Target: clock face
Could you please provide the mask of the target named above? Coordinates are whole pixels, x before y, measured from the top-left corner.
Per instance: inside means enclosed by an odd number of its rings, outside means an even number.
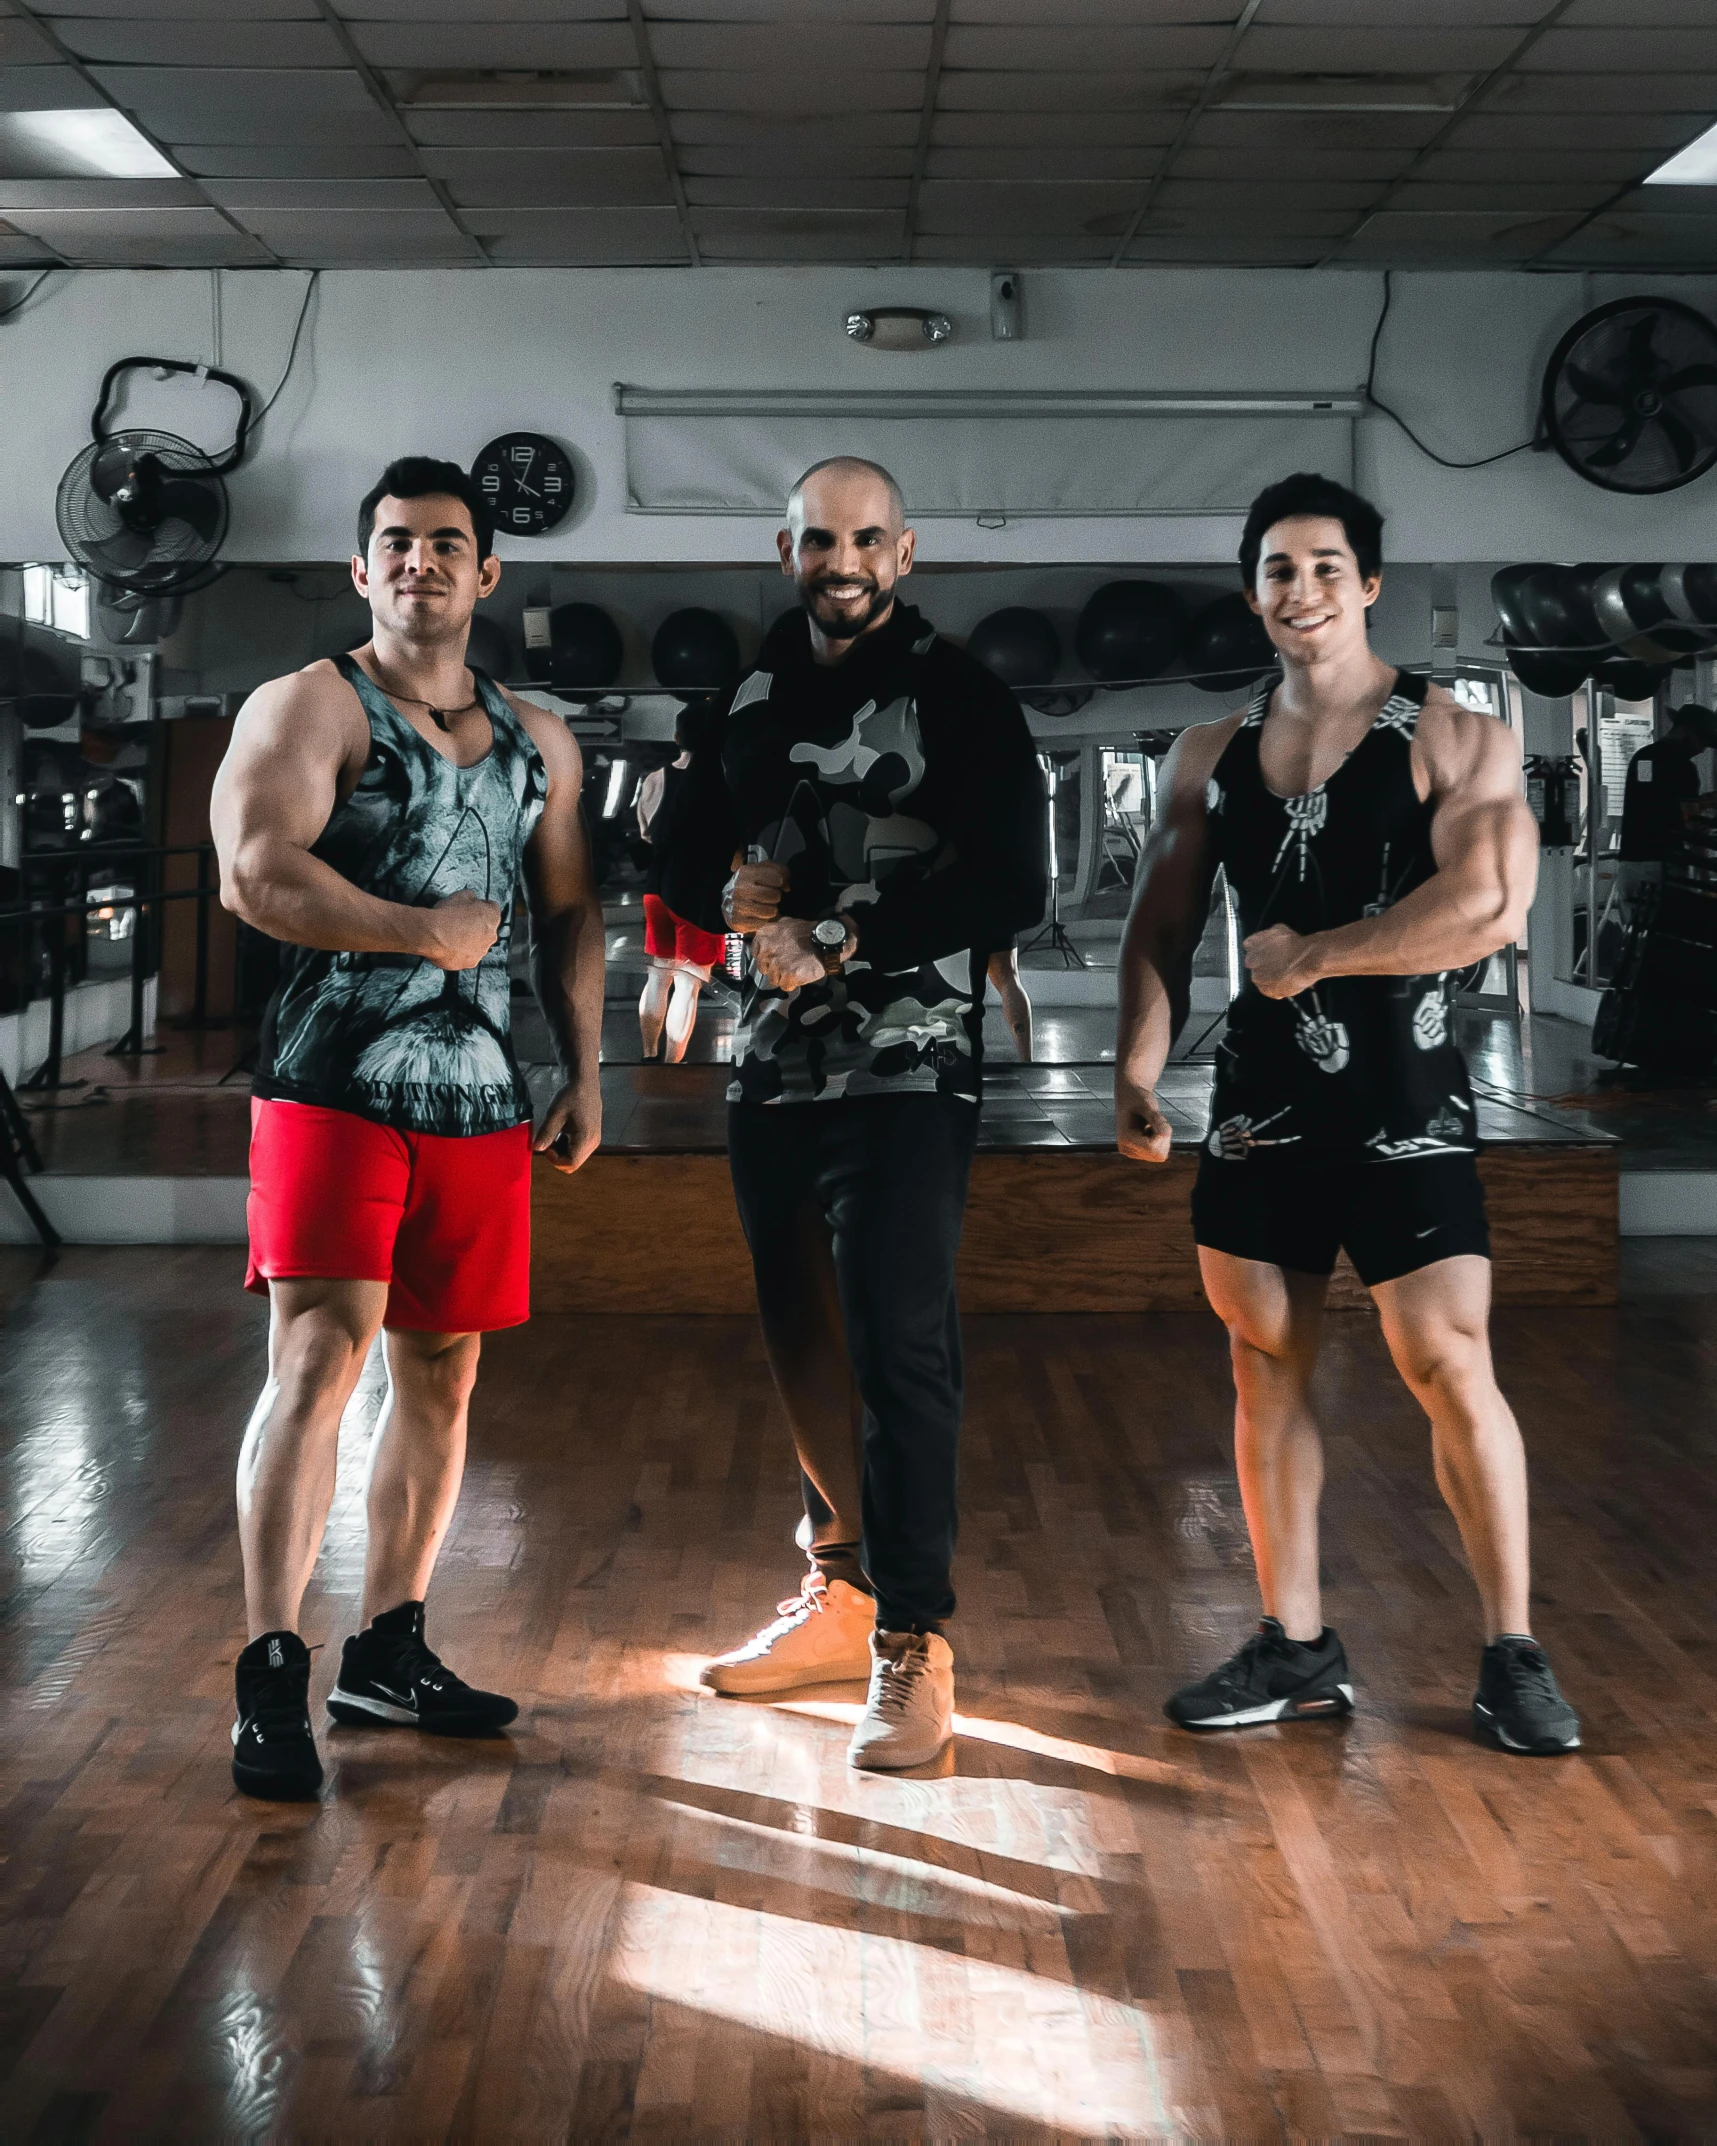
[[[569,457],[553,440],[532,432],[515,432],[498,437],[483,448],[472,465],[471,475],[494,512],[497,530],[519,536],[538,536],[556,527],[574,504],[575,480]]]

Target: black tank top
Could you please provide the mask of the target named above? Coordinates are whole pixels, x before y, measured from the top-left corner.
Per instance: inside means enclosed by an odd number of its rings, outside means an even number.
[[[531,1118],[531,1101],[511,1043],[509,959],[514,901],[523,852],[541,814],[548,779],[536,747],[490,678],[473,669],[473,681],[493,729],[491,749],[480,761],[460,768],[434,749],[347,654],[335,664],[357,693],[370,727],[372,747],[352,794],[334,810],[310,852],[364,891],[393,903],[430,906],[465,888],[499,904],[502,914],[497,941],[475,969],[450,974],[418,956],[284,948],[280,985],[264,1016],[254,1093],[261,1098],[305,1102],[342,1110],[406,1131],[464,1137],[503,1129]]]
[[[1399,1159],[1476,1150],[1475,1117],[1466,1066],[1452,1038],[1453,978],[1447,973],[1409,977],[1347,976],[1329,979],[1290,1000],[1269,1000],[1247,979],[1229,1008],[1226,1033],[1218,1050],[1208,1153],[1221,1161],[1288,1164]],[[1281,923],[1305,935],[1380,914],[1435,873],[1430,837],[1433,805],[1417,795],[1411,764],[1412,739],[1427,690],[1426,680],[1398,672],[1390,697],[1360,743],[1326,781],[1303,795],[1284,799],[1267,788],[1260,767],[1260,740],[1276,678],[1265,680],[1217,764],[1206,791],[1210,841],[1238,909],[1242,936]]]

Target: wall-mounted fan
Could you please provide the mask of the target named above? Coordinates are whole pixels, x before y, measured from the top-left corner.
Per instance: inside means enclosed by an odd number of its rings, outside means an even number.
[[[108,368],[92,420],[92,442],[63,473],[56,499],[56,519],[69,555],[109,588],[142,598],[183,594],[209,577],[228,525],[228,501],[223,479],[242,461],[254,410],[249,387],[231,373],[178,360],[131,356]],[[180,437],[153,429],[106,430],[107,413],[117,379],[136,369],[193,374],[221,383],[238,397],[239,411],[231,447],[217,459]]]
[[[1544,432],[1566,463],[1587,482],[1612,491],[1641,495],[1664,493],[1690,483],[1717,465],[1717,327],[1703,313],[1675,299],[1642,296],[1618,299],[1586,314],[1560,339],[1547,368],[1541,397]]]

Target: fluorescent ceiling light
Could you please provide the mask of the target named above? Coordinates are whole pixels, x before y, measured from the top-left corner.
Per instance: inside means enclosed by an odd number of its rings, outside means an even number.
[[[1643,183],[1686,186],[1717,185],[1717,125],[1713,125],[1649,175]]]
[[[179,172],[122,113],[111,109],[71,109],[22,112],[7,115],[6,133],[13,138],[46,151],[83,174],[122,178],[179,178]]]

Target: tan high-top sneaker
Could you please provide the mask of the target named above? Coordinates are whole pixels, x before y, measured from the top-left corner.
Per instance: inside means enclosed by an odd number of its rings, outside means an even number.
[[[777,1617],[743,1645],[710,1661],[700,1673],[700,1683],[715,1691],[735,1695],[782,1691],[807,1685],[860,1679],[870,1673],[869,1636],[874,1624],[875,1604],[871,1597],[839,1579],[830,1583],[813,1567],[797,1595],[779,1604]]]
[[[871,1672],[866,1704],[847,1751],[852,1766],[868,1770],[894,1770],[922,1765],[937,1755],[952,1736],[954,1703],[953,1658],[950,1646],[941,1635],[875,1631],[871,1637]]]

